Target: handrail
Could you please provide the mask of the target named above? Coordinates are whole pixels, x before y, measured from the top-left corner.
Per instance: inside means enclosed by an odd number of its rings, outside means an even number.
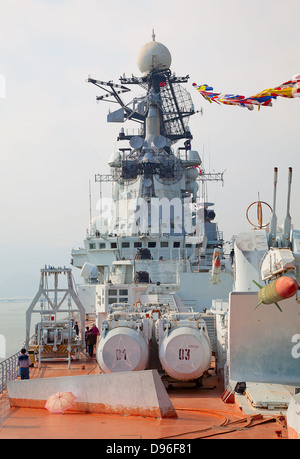
[[[18,358],[20,354],[20,352],[19,352],[15,354],[6,359],[1,362],[0,363],[0,394],[4,392],[4,391],[7,387],[7,381],[11,381],[16,379],[19,373],[18,372]]]

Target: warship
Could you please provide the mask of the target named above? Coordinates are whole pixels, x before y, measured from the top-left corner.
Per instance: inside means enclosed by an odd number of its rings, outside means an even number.
[[[190,94],[183,86],[190,76],[180,77],[171,72],[171,54],[164,45],[156,41],[153,33],[152,40],[138,51],[137,62],[141,76],[121,77],[119,84],[88,78],[88,82],[102,90],[97,100],[119,103],[120,108],[108,114],[107,122],[138,122],[138,132],[119,130],[118,140],[122,146],[108,158],[111,174],[94,176],[100,187],[105,182],[112,183],[112,199],[99,201],[99,214],[91,219],[83,247],[72,251],[72,266],[80,270],[83,281],[74,287],[70,268],[45,267],[41,271],[40,287],[26,314],[26,346],[34,366],[30,371],[30,380],[17,380],[17,355],[1,364],[0,438],[90,438],[113,439],[105,453],[117,452],[124,441],[137,445],[138,440],[153,439],[152,443],[141,451],[167,453],[192,453],[191,438],[299,438],[299,314],[299,293],[300,231],[293,229],[289,212],[292,174],[289,168],[287,210],[283,227],[278,229],[276,211],[276,190],[278,170],[274,171],[274,196],[271,225],[263,225],[262,201],[256,202],[258,219],[253,228],[232,238],[232,252],[226,256],[223,236],[215,221],[214,204],[206,200],[205,186],[211,181],[223,181],[223,174],[206,173],[199,154],[192,147],[193,138],[188,121],[196,113]],[[73,393],[73,401],[61,411],[66,417],[48,413],[51,397]],[[87,355],[84,330],[87,325],[98,331],[95,357]],[[125,103],[120,95],[130,92],[129,86],[141,88],[145,93]],[[34,336],[30,338],[30,324],[33,311],[42,315]],[[81,334],[75,335],[73,329],[74,316],[80,325]],[[63,289],[59,281],[61,275],[68,283]]]

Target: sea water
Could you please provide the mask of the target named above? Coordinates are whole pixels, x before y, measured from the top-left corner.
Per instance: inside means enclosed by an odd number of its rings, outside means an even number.
[[[31,303],[31,299],[0,299],[0,361],[20,351],[24,344],[26,336],[26,320],[25,315],[27,310]],[[33,314],[31,321],[30,337],[34,334],[34,325],[40,321],[40,314]]]

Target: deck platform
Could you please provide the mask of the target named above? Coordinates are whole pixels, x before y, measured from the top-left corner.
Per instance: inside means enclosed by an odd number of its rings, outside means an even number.
[[[7,393],[0,395],[0,439],[95,439],[118,440],[185,440],[205,438],[210,439],[281,439],[288,438],[285,420],[285,416],[276,414],[262,415],[254,410],[253,414],[245,413],[236,396],[234,403],[226,403],[222,402],[223,386],[214,370],[210,370],[208,378],[204,378],[202,387],[178,387],[170,389],[168,393],[171,401],[176,411],[177,417],[164,419],[135,416],[108,414],[86,413],[67,411],[63,414],[50,414],[48,410],[39,408],[26,408],[10,407]],[[44,363],[39,371],[38,367],[30,369],[30,378],[43,378],[78,375],[100,374],[99,366],[94,358],[83,356],[80,360],[72,362],[70,370],[65,362],[54,362]]]

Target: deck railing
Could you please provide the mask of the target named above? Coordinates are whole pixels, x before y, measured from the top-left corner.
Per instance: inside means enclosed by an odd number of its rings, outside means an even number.
[[[0,394],[4,392],[4,391],[7,387],[7,382],[10,381],[15,380],[18,376],[19,375],[18,370],[18,358],[20,354],[20,352],[19,352],[15,354],[6,359],[1,362],[0,363]]]

